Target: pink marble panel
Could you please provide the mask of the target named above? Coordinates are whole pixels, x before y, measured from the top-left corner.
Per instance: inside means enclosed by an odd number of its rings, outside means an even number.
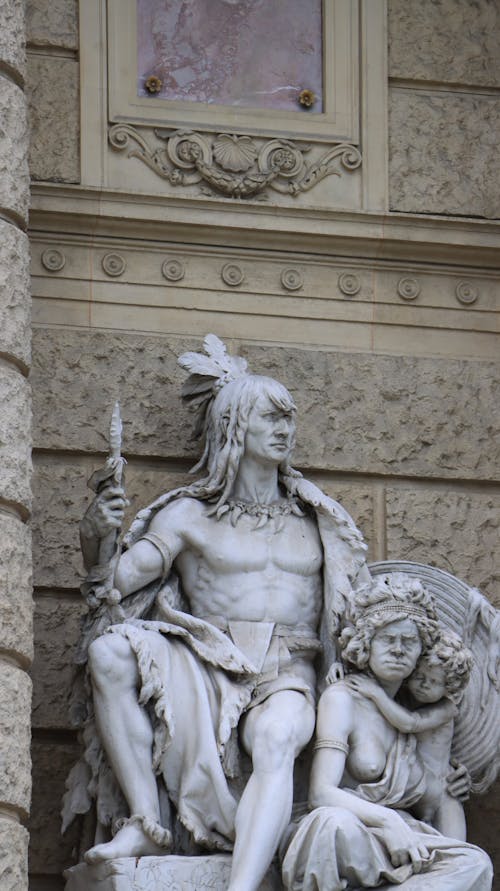
[[[143,84],[151,74],[160,78],[162,85],[158,97],[167,99],[292,111],[302,111],[297,97],[303,89],[311,90],[317,99],[307,113],[322,112],[322,0],[137,0],[138,47],[138,96],[150,95]]]

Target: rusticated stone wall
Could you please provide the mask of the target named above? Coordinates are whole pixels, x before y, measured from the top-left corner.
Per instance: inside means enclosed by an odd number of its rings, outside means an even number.
[[[500,218],[500,181],[498,159],[498,134],[500,126],[500,6],[496,0],[389,0],[390,156],[390,209],[397,211],[482,217],[493,219]]]
[[[27,888],[27,850],[28,834],[24,825],[29,812],[31,793],[30,728],[31,682],[27,672],[33,655],[30,520],[31,503],[30,480],[30,389],[26,378],[30,363],[30,311],[28,266],[29,248],[25,231],[29,198],[29,180],[27,160],[28,140],[25,92],[25,28],[23,3],[7,0],[0,5],[0,464],[0,886],[3,891],[22,891]]]
[[[79,100],[78,29],[78,0],[26,0],[27,36],[28,45],[27,60],[27,91],[29,106],[31,140],[29,161],[32,181],[65,182],[77,183],[80,179],[79,145],[80,131]]]

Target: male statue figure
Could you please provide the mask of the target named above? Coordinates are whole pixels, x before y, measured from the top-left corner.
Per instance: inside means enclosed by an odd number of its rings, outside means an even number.
[[[199,846],[233,852],[229,891],[257,891],[292,814],[294,760],[312,737],[315,720],[315,658],[320,650],[319,627],[322,616],[331,631],[355,582],[368,579],[362,537],[345,511],[289,466],[295,431],[295,406],[289,392],[275,380],[247,373],[245,360],[227,355],[223,344],[211,334],[205,340],[205,354],[187,353],[178,361],[190,374],[182,394],[197,404],[206,448],[196,469],[207,471],[201,481],[167,494],[136,517],[114,575],[125,619],[91,642],[88,659],[93,695],[96,736],[87,730],[85,758],[91,796],[96,798],[99,823],[113,826],[113,840],[96,845],[85,855],[89,864],[111,858],[165,853],[172,848],[167,799],[174,804],[179,820]],[[82,545],[87,568],[96,567],[99,542],[121,524],[125,502],[122,488],[104,486],[82,521]],[[238,731],[240,747],[251,757],[252,772],[242,792],[238,788]]]

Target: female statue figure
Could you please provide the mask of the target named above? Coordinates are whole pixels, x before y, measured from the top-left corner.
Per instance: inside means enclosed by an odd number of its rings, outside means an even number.
[[[316,740],[310,790],[311,811],[291,833],[283,863],[283,878],[287,891],[339,891],[350,888],[389,888],[396,884],[406,891],[491,891],[492,869],[488,856],[481,850],[459,839],[447,837],[411,813],[427,792],[426,766],[419,752],[417,733],[402,734],[381,712],[374,699],[363,694],[363,684],[349,683],[349,676],[326,689],[319,702]],[[345,665],[371,678],[393,701],[408,677],[414,672],[420,656],[432,650],[441,633],[431,599],[419,581],[397,574],[381,577],[354,593],[341,643]]]

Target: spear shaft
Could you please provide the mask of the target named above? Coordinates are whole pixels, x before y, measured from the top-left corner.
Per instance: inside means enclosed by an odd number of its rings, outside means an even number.
[[[109,468],[113,470],[112,478],[112,484],[118,486],[122,484],[124,460],[121,455],[122,433],[122,425],[119,402],[116,402],[113,409],[110,423],[109,446],[109,455],[106,463]],[[118,530],[111,530],[101,541],[99,549],[99,562],[102,566],[108,563],[115,557],[117,539],[119,535]]]

